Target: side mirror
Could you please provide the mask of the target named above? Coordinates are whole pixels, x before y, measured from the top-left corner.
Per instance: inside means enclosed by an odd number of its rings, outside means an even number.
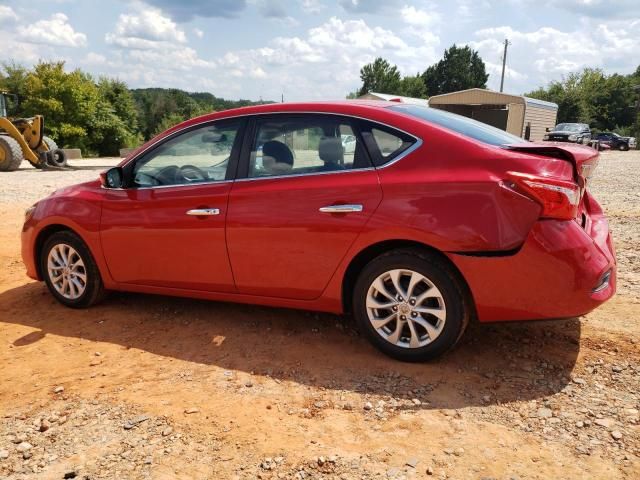
[[[545,130],[546,132],[550,132],[551,130],[551,128],[550,127],[546,127]]]
[[[123,184],[123,172],[121,167],[114,167],[100,173],[101,183],[104,188],[122,188]]]

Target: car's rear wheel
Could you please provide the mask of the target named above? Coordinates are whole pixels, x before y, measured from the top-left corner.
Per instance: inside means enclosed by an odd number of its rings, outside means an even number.
[[[620,143],[618,147],[620,151],[625,151],[629,150],[629,149],[628,145],[624,143]]]
[[[372,260],[362,271],[355,285],[353,302],[354,314],[360,329],[376,347],[386,354],[399,360],[417,362],[435,358],[454,346],[462,335],[471,315],[470,303],[461,279],[446,262],[437,256],[418,250],[393,250]]]
[[[76,308],[82,308],[90,306],[98,302],[103,297],[104,289],[98,268],[87,246],[76,234],[68,231],[53,233],[45,242],[41,252],[40,261],[42,275],[51,293],[58,301],[66,306]]]

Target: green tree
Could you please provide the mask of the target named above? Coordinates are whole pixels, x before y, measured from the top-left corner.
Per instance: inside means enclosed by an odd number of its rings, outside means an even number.
[[[477,51],[473,50],[469,46],[458,47],[454,44],[448,49],[444,53],[443,59],[428,68],[422,75],[423,80],[426,86],[428,95],[432,96],[472,88],[486,88],[486,84],[489,76],[486,72],[485,65]]]
[[[45,118],[45,128],[47,132],[60,146],[69,147],[78,147],[91,152],[93,150],[89,140],[89,128],[97,110],[100,97],[98,89],[92,78],[78,69],[68,73],[64,71],[64,62],[54,62],[50,63],[40,62],[26,75],[20,108],[21,115],[32,116],[36,114],[42,114]]]
[[[363,83],[359,91],[359,95],[363,95],[371,91],[380,93],[395,94],[399,94],[401,79],[400,74],[396,66],[391,64],[382,58],[378,57],[375,61],[362,67],[360,71],[360,77]]]
[[[589,124],[595,131],[610,130],[619,131],[619,133],[640,133],[640,119],[638,119],[638,103],[640,99],[640,91],[634,88],[635,74],[626,76],[617,74],[608,76],[601,70],[597,69],[585,68],[582,72],[570,74],[560,81],[551,82],[547,88],[540,88],[527,94],[528,96],[554,102],[559,105],[558,116],[558,122],[580,122]]]
[[[125,83],[117,80],[102,78],[97,84],[100,95],[100,100],[97,106],[96,113],[90,126],[90,144],[102,155],[117,156],[121,147],[132,147],[142,143],[142,136],[138,130],[138,114],[133,97]]]
[[[401,79],[399,87],[399,94],[404,96],[418,98],[427,98],[427,92],[426,87],[422,78],[419,74],[415,76],[406,76]]]
[[[172,127],[186,120],[188,117],[176,112],[168,114],[164,116],[156,126],[152,136],[159,134]]]
[[[2,65],[2,69],[0,69],[0,88],[11,93],[16,94],[20,99],[24,94],[25,81],[29,72],[28,69],[14,62],[7,62]],[[11,98],[9,98],[8,112],[10,116],[19,112],[19,103],[17,106]]]

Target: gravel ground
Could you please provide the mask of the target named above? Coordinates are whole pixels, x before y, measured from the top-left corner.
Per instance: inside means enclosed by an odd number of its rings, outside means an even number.
[[[349,319],[330,315],[144,295],[116,294],[90,310],[68,310],[56,304],[42,284],[26,280],[19,256],[19,232],[23,208],[58,187],[95,178],[100,170],[116,164],[118,159],[82,160],[76,170],[39,172],[27,166],[16,172],[0,175],[0,364],[4,365],[0,390],[0,478],[16,479],[192,479],[414,479],[640,479],[640,261],[640,190],[637,186],[640,152],[604,152],[591,188],[610,218],[619,260],[618,296],[586,317],[561,321],[472,326],[456,349],[438,361],[419,365],[400,364],[382,356],[357,334]]]
[[[37,170],[24,160],[19,169],[13,172],[0,172],[0,203],[32,203],[46,196],[57,189],[77,183],[89,181],[97,178],[100,172],[118,164],[122,160],[119,158],[99,158],[93,159],[73,160],[69,161],[70,170]]]

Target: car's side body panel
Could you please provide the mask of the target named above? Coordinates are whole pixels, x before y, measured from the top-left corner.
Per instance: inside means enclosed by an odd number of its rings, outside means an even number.
[[[228,197],[232,182],[225,182],[165,188],[125,189],[105,189],[102,213],[101,232],[102,248],[111,276],[119,283],[226,292],[236,291],[226,248],[225,227]],[[194,209],[217,209],[219,214],[212,216],[193,216],[186,213]]]
[[[229,253],[239,293],[307,300],[319,298],[332,275],[369,218],[375,211],[383,196],[375,169],[363,170],[343,171],[339,173],[252,179],[244,181],[236,181],[230,194],[227,233]],[[324,206],[355,204],[362,206],[362,212],[338,213],[324,213],[318,210]]]
[[[31,217],[25,222],[22,232],[22,257],[27,269],[28,276],[38,280],[42,280],[37,263],[37,247],[39,235],[49,229],[55,229],[59,227],[65,227],[74,231],[85,241],[93,255],[102,275],[105,283],[111,286],[115,285],[110,276],[102,252],[100,237],[100,226],[102,210],[103,191],[98,180],[94,180],[56,191],[53,195],[39,202]]]

